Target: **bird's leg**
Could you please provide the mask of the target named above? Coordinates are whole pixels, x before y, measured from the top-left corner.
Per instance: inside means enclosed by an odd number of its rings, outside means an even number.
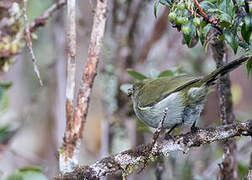
[[[169,134],[180,124],[174,124],[176,125],[172,126],[173,127],[169,129],[169,130],[165,135],[165,139],[168,140],[171,138],[174,140],[174,137],[171,135]]]
[[[191,131],[194,132],[195,132],[200,128],[196,127],[196,119],[191,127]]]

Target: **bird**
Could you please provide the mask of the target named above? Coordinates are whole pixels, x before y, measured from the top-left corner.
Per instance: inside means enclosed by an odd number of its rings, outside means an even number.
[[[224,75],[228,73],[238,67],[245,62],[252,58],[252,54],[247,56],[242,56],[242,57],[232,61],[225,65],[216,69],[207,75],[203,77],[199,77],[191,75],[186,74],[170,77],[170,76],[154,78],[155,79],[145,79],[141,81],[135,82],[132,87],[128,91],[128,95],[131,96],[134,111],[138,119],[139,119],[149,126],[153,128],[157,128],[162,118],[166,118],[163,121],[162,127],[169,130],[168,135],[175,127],[182,125],[192,125],[192,129],[199,118],[204,106],[207,96],[209,88],[216,83],[216,81],[219,77]],[[164,117],[164,111],[166,111],[166,116]]]

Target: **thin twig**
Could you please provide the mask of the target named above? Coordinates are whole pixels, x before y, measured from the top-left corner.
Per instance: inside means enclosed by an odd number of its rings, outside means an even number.
[[[162,133],[163,128],[163,124],[167,116],[168,108],[165,108],[164,112],[163,117],[160,121],[158,127],[155,131],[152,138],[152,142],[151,145],[152,143],[151,147],[153,147],[155,144],[160,135],[161,131]]]
[[[70,172],[79,164],[78,161],[79,148],[86,119],[89,105],[89,101],[94,80],[96,74],[99,56],[101,50],[103,37],[104,35],[106,19],[107,0],[97,0],[97,5],[95,10],[94,19],[89,47],[88,52],[88,56],[82,76],[82,80],[78,91],[77,100],[77,104],[74,110],[74,114],[72,119],[69,124],[67,121],[66,127],[65,134],[64,138],[63,151],[60,155],[60,169],[62,173]]]
[[[43,83],[41,79],[39,70],[36,57],[35,56],[32,45],[32,43],[30,31],[28,24],[28,20],[26,10],[27,0],[23,0],[23,14],[25,26],[25,35],[30,54],[31,54],[32,60],[34,71],[36,74],[39,80],[41,86],[43,86]]]
[[[52,16],[52,14],[61,8],[65,5],[66,5],[67,0],[59,0],[59,1],[55,3],[42,14],[38,17],[33,20],[29,25],[29,28],[30,32],[34,32],[37,28],[45,25],[47,20]]]
[[[205,12],[203,10],[200,6],[198,0],[194,0],[194,2],[200,13],[203,18],[207,21],[209,21],[209,19]]]
[[[215,26],[218,30],[220,28],[217,26],[218,22],[215,18],[209,18],[207,15],[200,6],[198,0],[194,0],[194,3],[199,11],[201,16],[205,19],[205,21],[210,23]]]
[[[72,124],[71,126],[66,126],[66,128],[73,127],[73,118],[74,100],[75,81],[76,65],[76,16],[75,12],[76,6],[76,0],[68,0],[67,3],[67,18],[68,22],[67,35],[67,68],[66,89],[66,123],[68,124]],[[71,129],[67,130],[70,131],[70,130]]]
[[[173,139],[166,140],[164,139],[156,142],[158,143],[155,149],[154,147],[150,153],[149,149],[150,143],[146,145],[142,145],[138,146],[134,149],[125,151],[120,153],[113,156],[110,156],[98,161],[93,164],[89,166],[81,166],[77,167],[72,173],[68,173],[61,176],[54,178],[58,180],[66,179],[70,179],[74,177],[79,180],[82,179],[97,179],[103,176],[114,175],[119,172],[131,173],[138,169],[142,165],[147,161],[144,160],[148,157],[149,159],[148,164],[154,160],[158,157],[163,156],[168,156],[172,152],[177,151],[188,152],[190,147],[196,147],[217,141],[225,140],[237,136],[241,136],[243,135],[248,136],[252,136],[252,120],[248,120],[248,121],[240,123],[236,123],[231,125],[227,125],[216,127],[217,128],[200,129],[197,131],[184,134],[177,136]]]
[[[94,17],[94,22],[92,30],[90,42],[88,52],[88,56],[85,67],[83,71],[82,80],[79,89],[77,99],[77,105],[74,112],[75,122],[76,120],[79,124],[80,130],[82,130],[86,121],[86,118],[88,110],[90,96],[95,76],[96,76],[97,66],[99,61],[99,57],[102,45],[103,38],[105,29],[106,18],[107,4],[107,0],[97,0],[97,5]],[[79,136],[81,137],[82,135],[82,131],[78,131]]]

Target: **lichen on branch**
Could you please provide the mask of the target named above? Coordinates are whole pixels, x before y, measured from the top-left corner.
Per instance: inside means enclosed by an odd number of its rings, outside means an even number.
[[[64,174],[58,177],[53,178],[56,180],[69,179],[97,179],[103,176],[114,175],[120,172],[124,174],[129,174],[134,171],[143,167],[141,166],[146,166],[160,156],[168,156],[172,152],[177,151],[181,151],[187,153],[191,147],[195,147],[214,142],[224,140],[238,136],[252,136],[252,119],[245,122],[226,125],[221,126],[214,128],[202,129],[184,134],[176,136],[172,139],[166,140],[160,137],[153,146],[149,152],[151,144],[137,146],[135,149],[128,150],[112,156],[110,156],[98,161],[93,164],[89,166],[77,166],[73,172]]]

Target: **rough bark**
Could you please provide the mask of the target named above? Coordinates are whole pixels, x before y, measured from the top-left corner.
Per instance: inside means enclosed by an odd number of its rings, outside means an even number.
[[[83,71],[82,78],[79,89],[78,88],[77,102],[76,106],[73,111],[73,118],[66,122],[66,128],[64,137],[63,150],[60,154],[60,169],[62,173],[71,172],[78,164],[78,160],[79,148],[86,119],[89,105],[89,101],[94,80],[96,74],[100,51],[101,51],[103,37],[104,35],[106,19],[107,0],[97,0],[97,3],[94,16],[94,20],[91,35],[88,52],[88,57]],[[67,108],[72,111],[71,107],[68,103]]]
[[[161,136],[151,148],[152,142],[146,145],[142,145],[138,146],[134,149],[125,151],[120,153],[113,156],[110,156],[98,161],[93,164],[89,166],[77,166],[73,172],[64,174],[61,176],[53,178],[56,180],[69,179],[97,179],[103,176],[114,175],[120,172],[124,175],[127,175],[140,168],[145,167],[157,158],[157,157],[168,156],[170,152],[179,151],[186,153],[188,152],[190,148],[199,146],[217,141],[226,140],[234,137],[243,135],[248,136],[252,136],[252,119],[245,122],[226,125],[220,126],[215,128],[201,129],[174,137],[174,141],[173,139],[166,140]]]
[[[230,79],[229,74],[227,74],[219,78],[218,85],[219,98],[220,118],[223,125],[235,123],[235,116],[233,112],[233,106],[231,88],[231,83]],[[236,142],[234,138],[232,138],[223,142],[223,160],[221,164],[220,165],[220,172],[218,176],[218,179],[225,180],[234,180],[238,179],[237,166],[236,155],[235,155],[237,150],[236,146]],[[216,42],[212,44],[213,56],[216,63],[217,68],[222,66],[226,64],[228,58],[225,57],[226,48],[225,45],[224,41],[214,41]]]

